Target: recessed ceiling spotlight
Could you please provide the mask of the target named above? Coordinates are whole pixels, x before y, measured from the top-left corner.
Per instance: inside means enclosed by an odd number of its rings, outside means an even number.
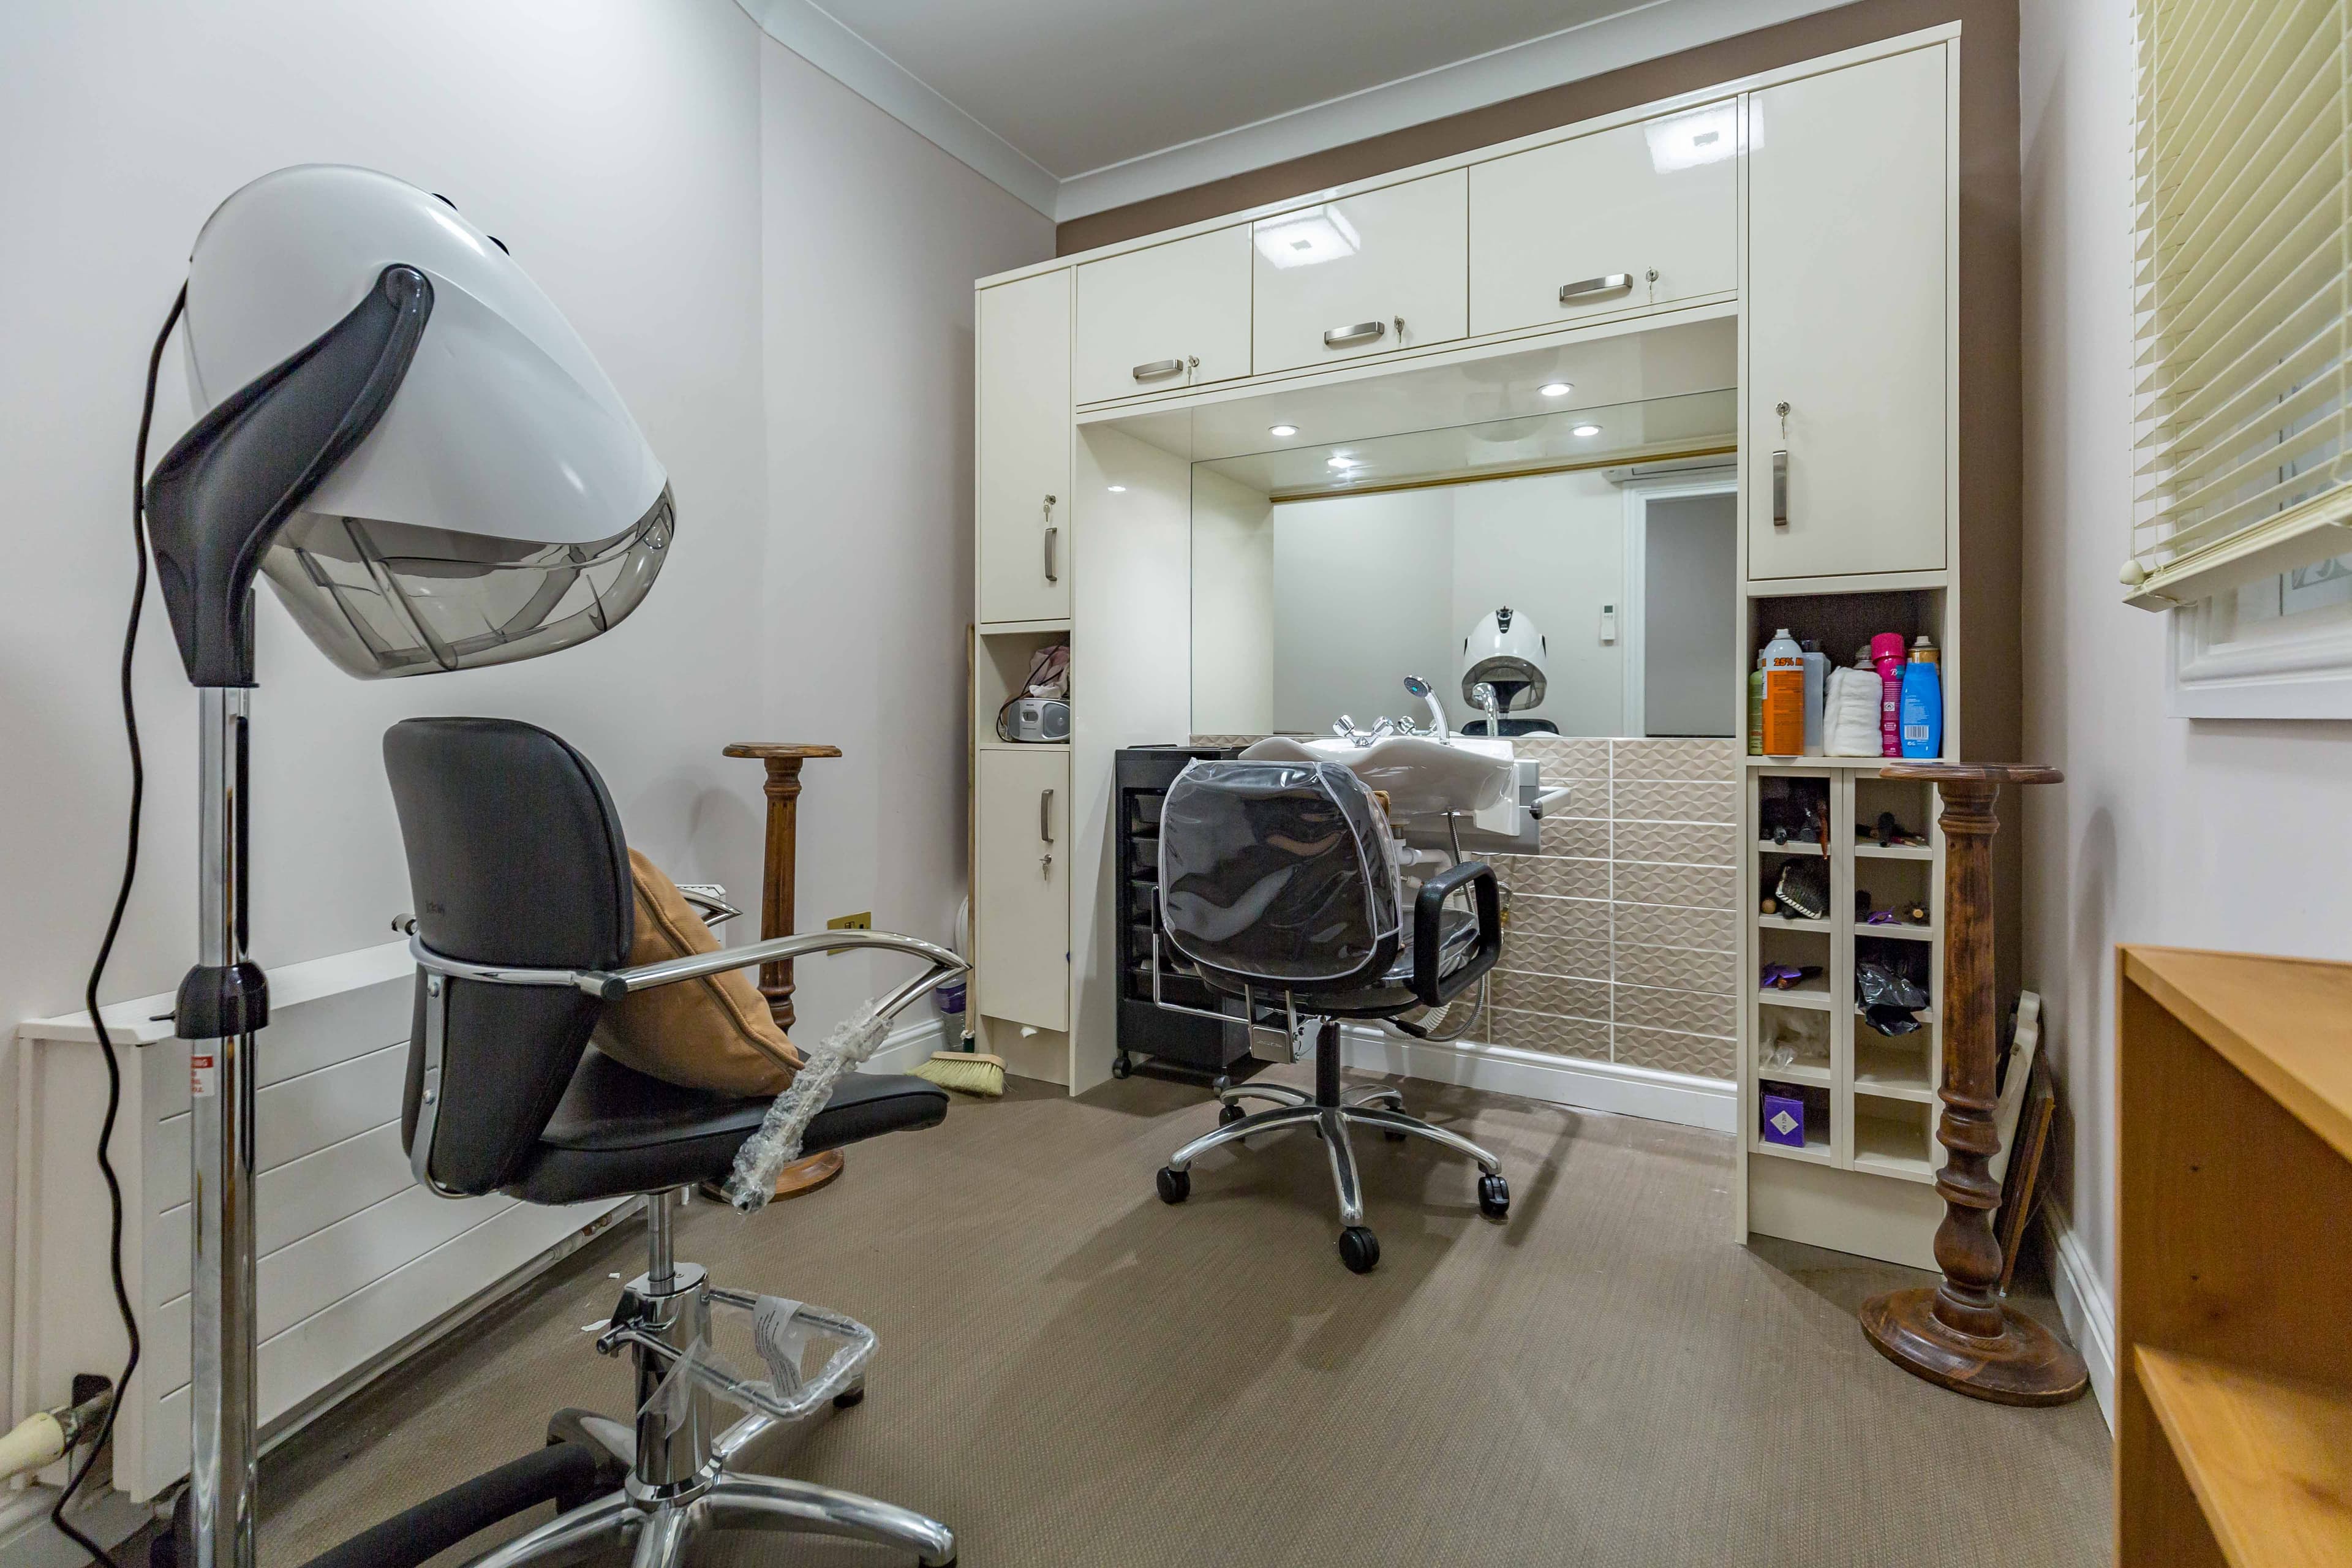
[[[1277,438],[1287,438],[1297,435],[1297,427],[1288,424],[1277,424],[1269,427],[1269,434]]]
[[[1109,493],[1125,493],[1127,489],[1124,485],[1113,484],[1108,487]]]
[[[1572,427],[1571,434],[1580,437],[1588,437],[1601,434],[1601,426],[1588,423],[1578,425]]]
[[[1538,389],[1540,395],[1549,398],[1557,398],[1568,395],[1574,390],[1570,383],[1556,381],[1542,385]]]

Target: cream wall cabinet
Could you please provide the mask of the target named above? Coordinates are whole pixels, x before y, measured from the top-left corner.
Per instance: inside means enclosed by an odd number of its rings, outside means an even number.
[[[1467,334],[1468,178],[1465,170],[1454,170],[1259,220],[1253,226],[1253,366],[1258,375],[1460,339]]]
[[[1044,1029],[1066,1030],[1069,1016],[1069,977],[1070,754],[1067,746],[986,746],[978,753],[976,979],[982,1015]]]
[[[1697,110],[1628,125],[1474,165],[1469,171],[1469,331],[1473,335],[1572,322],[1734,291],[1738,284],[1737,100],[1727,100]]]
[[[1948,64],[1944,48],[1912,51],[1761,89],[1750,98],[1747,394],[1748,576],[1776,579],[1946,568],[1950,322]]]
[[[977,309],[977,565],[980,618],[983,624],[1062,618],[1069,614],[1067,514],[1071,492],[1070,353],[1071,279],[1066,268],[981,290]]]
[[[1251,371],[1251,280],[1249,226],[1238,226],[1076,267],[1076,347],[1074,374],[1076,400],[1087,404],[1247,376]]]

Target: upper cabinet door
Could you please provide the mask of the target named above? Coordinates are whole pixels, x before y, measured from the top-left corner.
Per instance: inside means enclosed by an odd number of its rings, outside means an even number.
[[[978,306],[977,382],[977,541],[980,618],[983,623],[1067,617],[1070,605],[1066,521],[1071,490],[1070,272],[1061,269],[980,291]]]
[[[1262,219],[1253,225],[1254,372],[1260,374],[1464,338],[1467,332],[1467,174],[1457,170]]]
[[[1737,102],[1727,101],[1475,164],[1468,171],[1470,226],[1470,333],[1478,335],[1659,306],[1737,289]]]
[[[1074,374],[1077,402],[1085,404],[1242,377],[1251,374],[1249,226],[1232,227],[1076,267],[1076,350]]]
[[[1936,46],[1755,92],[1749,109],[1747,437],[1749,576],[1762,578],[1940,570],[1947,566],[1949,270],[1946,48]]]

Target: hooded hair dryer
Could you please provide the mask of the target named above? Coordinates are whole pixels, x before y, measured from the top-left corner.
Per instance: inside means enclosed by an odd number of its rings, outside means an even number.
[[[1542,703],[1546,693],[1548,646],[1542,634],[1529,617],[1505,605],[1485,615],[1471,629],[1463,643],[1461,690],[1474,707],[1484,706],[1475,689],[1483,684],[1491,687],[1501,713],[1531,709]],[[1549,731],[1555,728],[1547,721],[1526,722],[1525,729]]]

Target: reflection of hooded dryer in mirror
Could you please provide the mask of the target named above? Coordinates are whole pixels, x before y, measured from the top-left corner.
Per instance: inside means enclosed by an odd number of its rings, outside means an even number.
[[[1483,616],[1464,638],[1461,690],[1475,710],[1486,708],[1480,686],[1491,687],[1495,711],[1500,715],[1539,706],[1546,694],[1548,646],[1545,637],[1528,616],[1505,605]],[[1549,720],[1499,718],[1501,735],[1559,734],[1558,725]],[[1493,721],[1482,717],[1462,726],[1465,734],[1487,735]]]

